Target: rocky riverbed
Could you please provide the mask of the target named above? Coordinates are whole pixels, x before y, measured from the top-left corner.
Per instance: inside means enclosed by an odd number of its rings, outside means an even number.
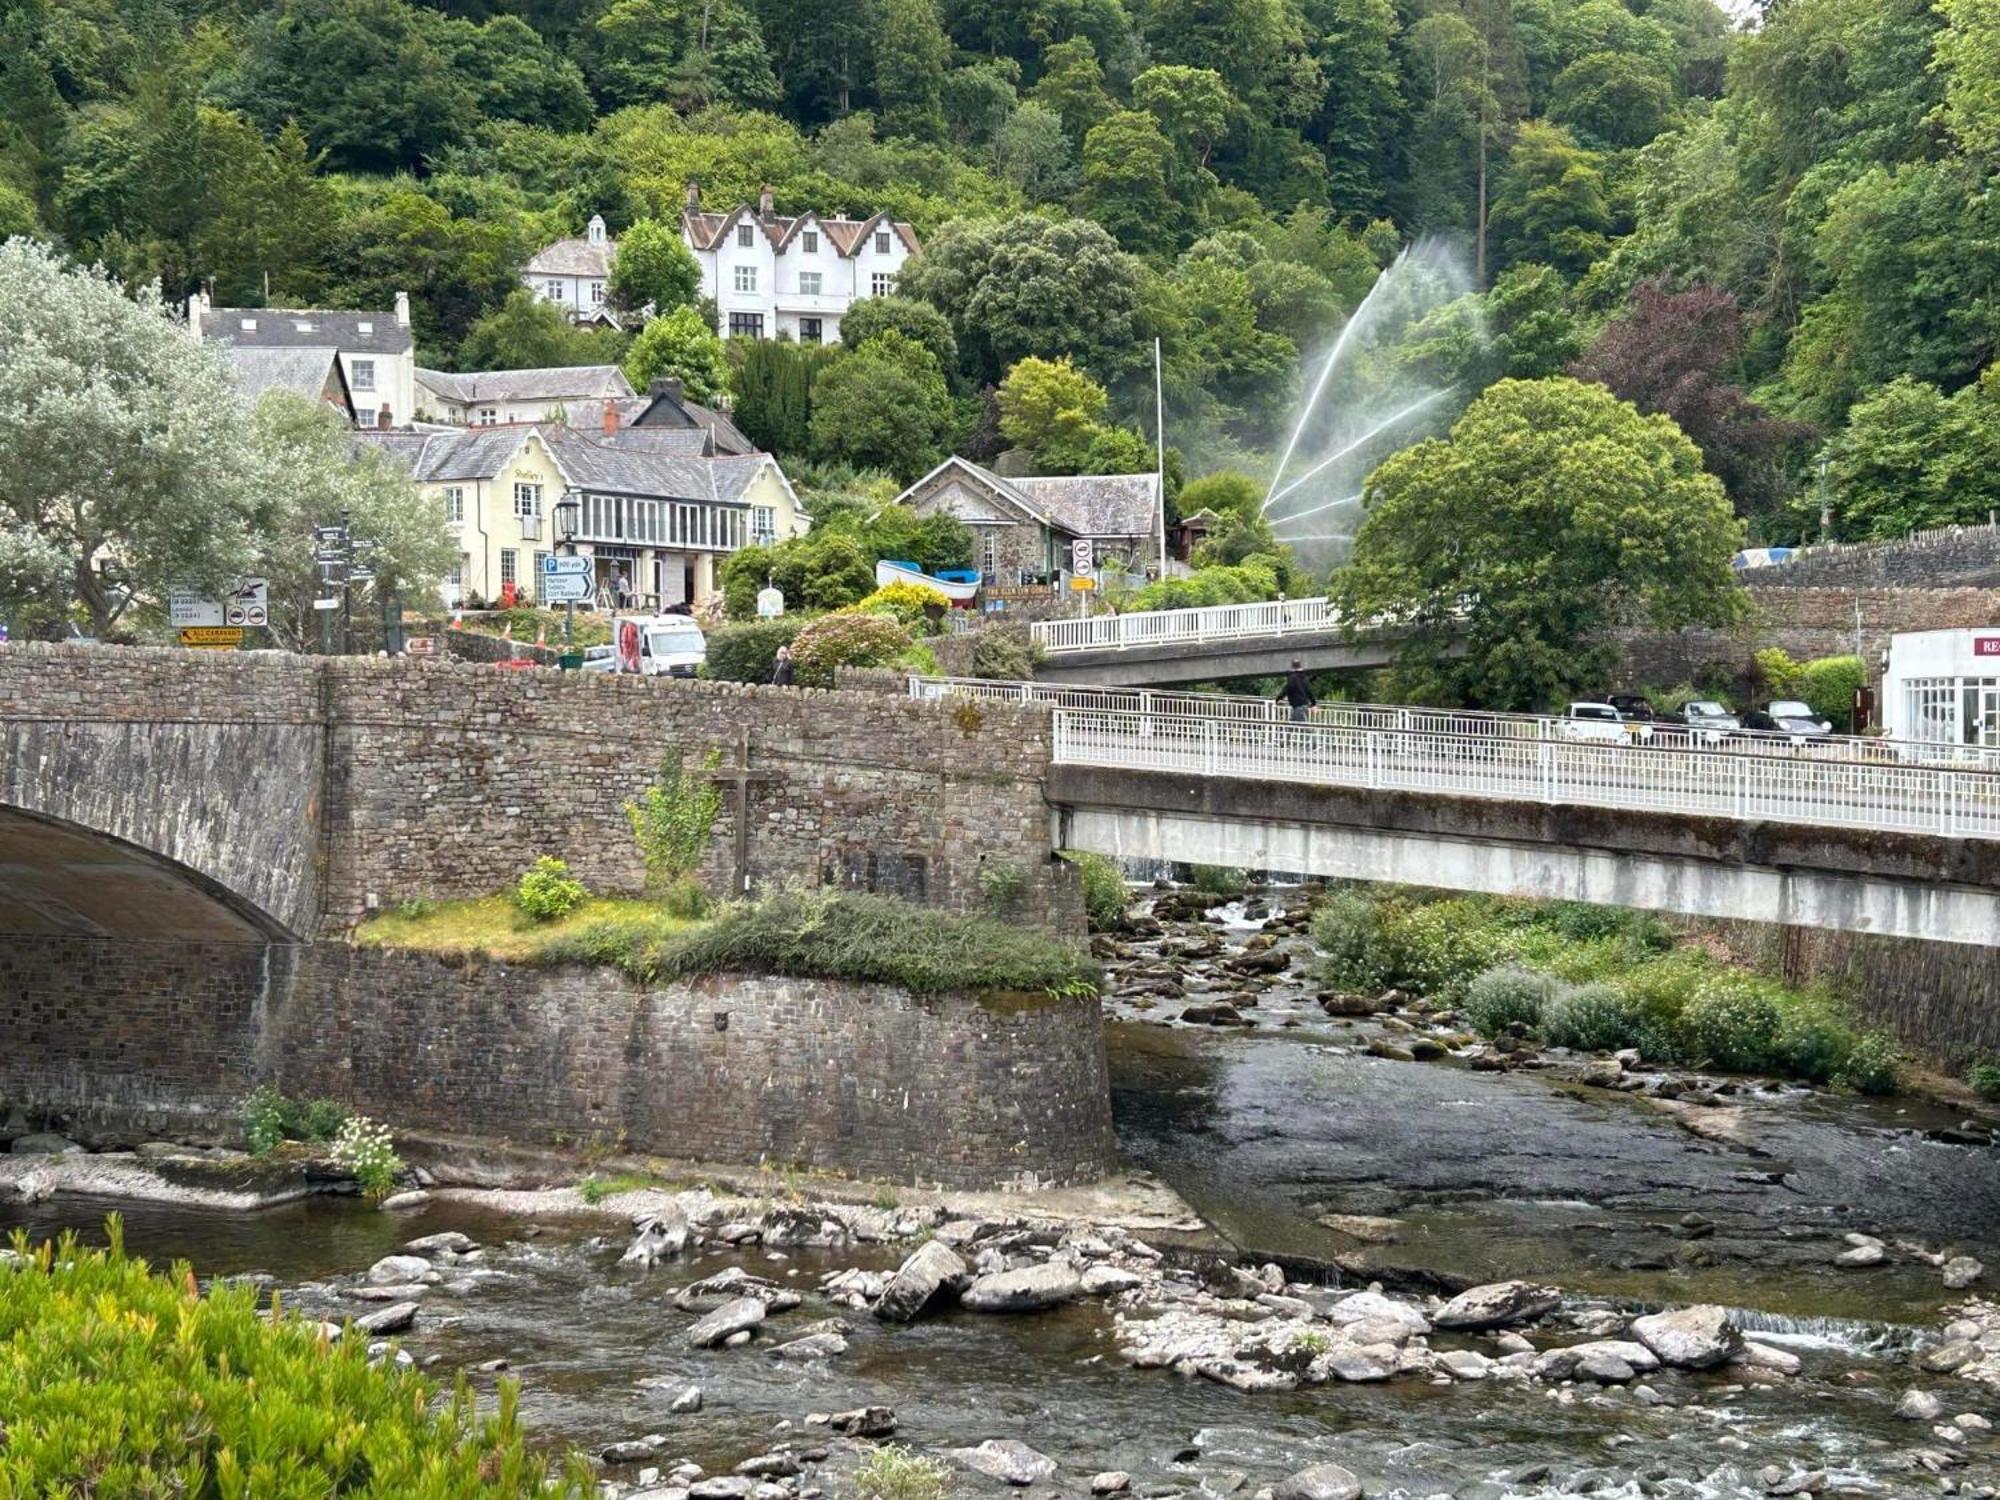
[[[136,1157],[0,1158],[0,1224],[96,1230],[107,1207],[123,1208],[128,1244],[284,1290],[287,1304],[369,1340],[380,1358],[522,1382],[524,1412],[538,1434],[593,1453],[611,1493],[662,1500],[777,1500],[852,1493],[854,1465],[881,1442],[905,1443],[952,1466],[962,1494],[1331,1497],[1991,1495],[2000,1471],[1988,1418],[2000,1407],[2000,1304],[1989,1301],[2000,1176],[1984,1129],[1916,1103],[1864,1101],[1751,1080],[1651,1074],[1611,1059],[1512,1056],[1493,1067],[1443,1019],[1393,997],[1365,1016],[1329,1014],[1312,982],[1294,892],[1200,913],[1176,897],[1109,947],[1115,1111],[1127,1157],[1200,1210],[1223,1244],[1144,1178],[1093,1194],[950,1196],[791,1187],[776,1178],[643,1189],[587,1205],[575,1190],[430,1189],[385,1212],[319,1196],[254,1214],[74,1196],[153,1169]],[[1218,1026],[1182,1014],[1219,996],[1251,1024]],[[208,1192],[233,1181],[227,1160],[194,1173]],[[19,1199],[25,1171],[43,1173],[38,1202]]]

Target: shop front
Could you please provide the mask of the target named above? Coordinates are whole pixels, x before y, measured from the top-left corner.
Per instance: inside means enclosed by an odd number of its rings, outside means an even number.
[[[1881,701],[1887,731],[1893,738],[1960,747],[2000,748],[2000,626],[1983,629],[1959,629],[1904,633],[1892,635]]]

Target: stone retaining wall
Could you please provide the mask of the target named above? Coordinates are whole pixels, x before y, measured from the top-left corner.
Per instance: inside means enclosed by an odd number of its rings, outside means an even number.
[[[1942,588],[2000,583],[2000,527],[1985,525],[1939,529],[1911,539],[1809,547],[1788,562],[1746,573],[1746,581],[1762,590],[1795,587]]]
[[[88,1136],[131,1139],[157,1133],[233,1138],[239,1100],[261,1081],[296,1095],[327,1094],[397,1127],[482,1135],[538,1145],[616,1144],[635,1151],[736,1165],[799,1166],[901,1182],[989,1188],[1029,1175],[1048,1182],[1101,1177],[1114,1162],[1101,1027],[1095,999],[914,997],[889,985],[729,975],[647,989],[608,969],[539,970],[335,945],[264,948],[0,938],[0,1102],[58,1111]]]

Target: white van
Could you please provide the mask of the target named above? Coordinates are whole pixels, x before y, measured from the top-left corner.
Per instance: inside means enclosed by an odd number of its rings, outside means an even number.
[[[642,675],[696,677],[706,657],[706,640],[698,624],[688,615],[671,615],[631,616],[615,621],[612,645],[616,664],[611,670],[630,672],[635,669]]]

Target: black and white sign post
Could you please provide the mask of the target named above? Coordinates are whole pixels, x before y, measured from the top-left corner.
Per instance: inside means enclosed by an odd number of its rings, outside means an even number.
[[[343,507],[338,524],[314,527],[315,559],[324,593],[312,605],[321,616],[321,654],[334,654],[332,614],[340,611],[340,652],[345,655],[353,651],[351,589],[354,583],[371,581],[376,575],[370,561],[378,545],[372,540],[353,537],[350,511]]]

